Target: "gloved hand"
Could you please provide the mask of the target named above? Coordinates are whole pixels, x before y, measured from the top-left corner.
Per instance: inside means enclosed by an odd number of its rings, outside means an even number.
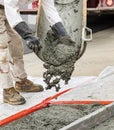
[[[40,44],[39,40],[40,42],[39,38],[38,38],[34,36],[30,36],[25,39],[26,41],[27,46],[35,52],[39,51],[41,47],[40,48]]]
[[[55,24],[51,27],[51,28],[54,33],[60,38],[61,37],[67,36],[70,37],[67,32],[63,24],[64,23],[59,22]]]
[[[35,37],[33,32],[25,22],[24,21],[19,23],[14,27],[14,29],[26,42],[27,46],[35,52],[37,52],[40,48],[40,41],[38,37]]]

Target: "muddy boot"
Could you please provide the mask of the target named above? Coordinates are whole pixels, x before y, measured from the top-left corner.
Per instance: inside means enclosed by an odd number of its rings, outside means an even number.
[[[11,105],[20,105],[25,103],[27,101],[23,98],[25,97],[23,97],[19,94],[20,93],[16,91],[14,87],[6,89],[3,89],[3,99],[4,103],[7,103]]]
[[[20,92],[40,92],[44,90],[43,88],[44,87],[38,84],[35,84],[31,81],[25,78],[26,79],[24,79],[20,81],[16,82],[15,87],[16,90]]]

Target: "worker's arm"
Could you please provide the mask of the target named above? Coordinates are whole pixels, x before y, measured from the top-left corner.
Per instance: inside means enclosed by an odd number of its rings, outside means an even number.
[[[20,14],[19,9],[20,2],[25,3],[29,0],[27,0],[4,0],[5,13],[8,21],[11,27],[26,41],[28,47],[34,51],[38,51],[39,45],[39,38],[35,37],[33,32],[29,27],[26,22],[22,19]]]
[[[50,22],[51,28],[53,31],[58,37],[59,38],[63,36],[68,36],[69,37],[67,32],[65,28],[64,27],[63,22],[60,16],[59,15],[59,14],[54,4],[54,0],[42,0],[42,3],[43,9],[49,22]]]
[[[13,27],[19,23],[23,21],[23,19],[21,17],[19,10],[19,0],[4,0],[4,2],[5,14],[9,23],[11,27]]]
[[[51,26],[59,22],[62,22],[62,20],[59,15],[57,10],[54,4],[54,0],[42,0],[42,3],[43,9],[49,22],[51,25]]]

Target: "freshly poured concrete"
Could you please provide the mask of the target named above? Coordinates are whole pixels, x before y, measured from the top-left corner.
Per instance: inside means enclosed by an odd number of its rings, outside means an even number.
[[[64,127],[65,126],[82,117],[104,106],[96,105],[96,104],[94,105],[76,105],[60,106],[50,106],[44,109],[37,111],[36,112],[29,115],[24,118],[13,123],[11,123],[0,128],[0,130],[16,130],[17,128],[21,130],[57,130]]]
[[[97,126],[90,130],[114,130],[114,117],[113,117],[108,120]]]
[[[3,103],[2,98],[2,92],[0,89],[0,120],[2,120],[14,114],[16,114],[16,113],[31,107],[41,102],[48,97],[51,96],[55,95],[57,92],[56,93],[55,89],[51,89],[51,90],[46,91],[48,90],[43,91],[45,92],[33,93],[21,93],[25,98],[27,100],[26,104],[17,106],[14,105],[14,106],[6,104]],[[70,85],[65,86],[63,85],[65,84],[61,83],[62,88],[61,91],[66,90],[66,89],[74,87],[81,84],[86,81],[91,80],[95,77],[78,77],[76,78],[72,78],[72,79],[69,84]],[[29,77],[29,79],[30,79],[35,83],[42,84],[45,88],[45,83],[43,82],[43,78],[36,77],[36,78]]]
[[[76,77],[71,79],[68,86],[64,86],[62,82],[61,84],[62,88],[61,91],[72,87],[73,89],[57,98],[52,101],[63,101],[67,100],[67,101],[86,100],[113,100],[114,98],[114,80],[113,82],[114,74],[114,66],[110,67],[110,66],[108,67],[100,73],[98,77],[91,77],[93,76],[87,77]],[[49,122],[55,119],[56,121],[57,115],[59,119],[60,119],[64,117],[64,115],[61,118],[61,114],[64,114],[63,111],[65,111],[64,108],[64,106],[60,107],[61,106],[58,106],[54,107],[49,107],[39,111],[33,113],[16,123],[8,125],[9,127],[7,128],[15,128],[14,130],[16,129],[19,124],[20,126],[20,128],[24,130],[25,130],[29,127],[29,128],[32,127],[32,124],[28,125],[27,121],[31,121],[34,125],[33,124],[33,130],[37,130],[36,127],[38,125],[40,130],[40,127],[41,127],[41,130],[45,130],[42,125],[40,126],[39,125],[38,120],[39,118],[39,121],[42,115],[44,119],[42,119],[46,121],[43,122]],[[34,93],[36,94],[30,93],[32,94],[25,94],[24,92],[23,96],[27,99],[27,103],[25,105],[17,106],[13,106],[1,103],[3,102],[1,100],[0,111],[2,112],[0,116],[1,120],[15,113],[28,108],[35,105],[39,103],[46,98],[55,94],[55,89],[53,89],[51,90],[39,93]],[[43,78],[32,78],[31,76],[31,78],[34,82],[43,84],[42,79]],[[73,117],[71,119],[75,120],[74,117],[79,117],[76,115],[72,114],[72,111],[74,111],[70,108],[67,108],[68,112],[65,112],[71,114]],[[55,118],[53,116],[53,119],[50,119],[53,112],[54,112]],[[25,126],[21,128],[22,124],[26,125]],[[66,120],[70,115],[64,118]],[[2,127],[6,130],[7,126],[6,124],[6,127]],[[60,121],[64,124],[64,120]],[[47,119],[45,120],[45,116],[47,116]],[[79,116],[81,113],[83,112],[79,112]],[[35,123],[36,121],[36,125],[35,127]],[[53,122],[51,125],[54,124]],[[73,112],[74,114],[75,112],[75,111]],[[34,120],[36,119],[37,121]],[[60,112],[59,110],[60,108]],[[50,111],[50,115],[49,113]],[[49,129],[50,130],[50,126]]]

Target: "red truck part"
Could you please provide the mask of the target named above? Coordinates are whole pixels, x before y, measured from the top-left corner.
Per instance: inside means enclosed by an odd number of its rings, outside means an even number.
[[[92,15],[95,14],[114,14],[114,0],[87,0],[87,10],[88,14]]]
[[[114,0],[87,0],[87,7],[90,8],[95,8],[99,6],[100,7],[110,7],[114,6]]]
[[[87,3],[87,7],[90,8],[96,8],[98,5],[99,4],[99,0],[88,0]]]
[[[38,1],[36,0],[33,2],[32,3],[32,9],[37,9],[38,7]]]

